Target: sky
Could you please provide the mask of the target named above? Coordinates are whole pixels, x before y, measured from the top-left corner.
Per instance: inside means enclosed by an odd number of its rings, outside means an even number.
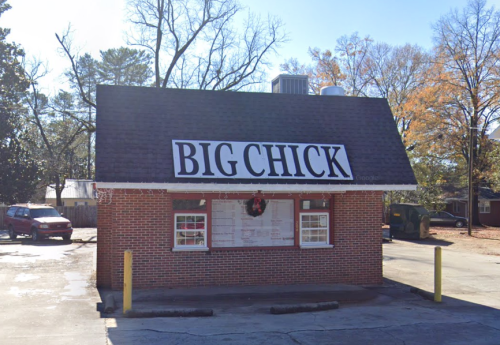
[[[362,36],[370,36],[375,42],[384,42],[392,45],[417,44],[429,50],[432,46],[432,24],[452,9],[465,7],[467,0],[351,0],[240,0],[241,4],[253,12],[265,16],[269,15],[281,17],[290,40],[280,48],[277,55],[272,58],[273,67],[268,71],[270,80],[279,74],[279,65],[292,56],[304,63],[309,63],[308,48],[333,49],[339,37],[357,32]],[[42,84],[47,92],[53,94],[63,87],[65,79],[59,75],[70,67],[69,62],[60,52],[55,33],[62,34],[70,24],[73,31],[74,46],[79,48],[80,53],[90,52],[97,59],[100,51],[127,45],[125,33],[128,27],[126,20],[126,0],[7,0],[12,8],[0,17],[0,27],[11,28],[11,33],[6,40],[22,45],[28,57],[34,57],[46,63],[50,72]],[[500,10],[500,0],[488,0],[488,5]]]

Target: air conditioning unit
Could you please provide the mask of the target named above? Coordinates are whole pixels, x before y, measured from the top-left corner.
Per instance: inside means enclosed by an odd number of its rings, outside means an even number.
[[[272,92],[274,93],[297,94],[301,94],[305,95],[309,94],[308,75],[289,75],[283,74],[278,76],[272,80]]]

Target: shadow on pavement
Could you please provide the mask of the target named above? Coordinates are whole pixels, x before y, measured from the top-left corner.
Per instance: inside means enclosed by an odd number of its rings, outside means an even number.
[[[340,284],[327,284],[323,285],[260,286],[216,287],[207,287],[183,289],[168,289],[134,290],[132,300],[132,310],[148,311],[189,308],[213,309],[215,314],[225,313],[242,314],[256,314],[269,313],[271,307],[278,305],[292,305],[331,302],[336,301],[342,304],[367,302],[377,297],[377,293],[365,287]],[[112,294],[117,308],[113,314],[104,314],[104,303],[97,305],[97,310],[101,312],[103,317],[110,317],[119,318],[123,317],[122,303],[123,299],[122,291],[115,291],[101,288],[99,291],[102,301],[106,301],[109,295]]]
[[[43,238],[38,241],[34,242],[30,236],[19,235],[15,240],[11,240],[8,234],[8,230],[0,230],[0,245],[13,245],[17,244],[35,246],[58,246],[72,244],[76,244],[97,243],[97,237],[96,230],[88,230],[82,234],[80,229],[76,228],[73,233],[72,240],[64,240],[59,237],[55,237]]]
[[[264,343],[277,344],[373,344],[377,345],[420,344],[440,345],[445,344],[497,344],[500,337],[500,310],[444,296],[442,303],[433,303],[410,291],[410,286],[394,280],[384,279],[383,285],[378,286],[352,287],[351,294],[360,294],[371,298],[357,301],[340,302],[340,309],[326,311],[279,315],[269,315],[269,305],[318,300],[331,296],[325,286],[299,286],[220,288],[208,288],[176,290],[148,290],[134,291],[132,309],[208,307],[214,307],[214,316],[202,318],[151,318],[129,319],[122,316],[120,291],[99,290],[103,301],[109,293],[114,293],[118,308],[113,314],[102,314],[106,319],[109,341],[114,344],[162,344],[171,343],[194,344],[260,344]],[[338,291],[345,291],[350,286],[337,284]]]
[[[68,245],[72,244],[72,240],[64,240],[56,238],[44,239],[35,242],[29,237],[18,237],[18,238],[14,240],[8,239],[0,239],[0,245],[3,244],[7,245],[8,244],[17,244],[33,246],[55,246]]]
[[[445,247],[454,244],[454,242],[440,239],[433,238],[432,235],[427,238],[423,239],[397,239],[398,241],[405,242],[415,243],[423,245],[441,246]]]

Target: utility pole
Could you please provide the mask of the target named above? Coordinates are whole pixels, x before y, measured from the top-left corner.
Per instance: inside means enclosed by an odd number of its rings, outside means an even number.
[[[473,180],[474,158],[473,137],[476,133],[477,127],[471,126],[469,130],[469,152],[468,187],[468,222],[467,220],[468,228],[468,236],[472,236],[472,230],[473,208],[473,202],[474,198],[473,191]]]
[[[89,130],[88,132],[87,145],[87,179],[92,180],[92,167],[91,163],[92,143],[92,134]],[[90,104],[88,106],[88,122],[90,126],[92,119],[92,108]],[[91,94],[90,83],[89,81],[88,90],[88,97],[91,98]]]

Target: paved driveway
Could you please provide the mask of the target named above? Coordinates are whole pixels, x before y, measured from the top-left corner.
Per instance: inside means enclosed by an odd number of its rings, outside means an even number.
[[[95,244],[77,243],[70,244],[57,239],[34,245],[29,239],[20,244],[0,244],[0,288],[3,293],[0,302],[0,344],[40,344],[44,345],[89,344],[104,345],[187,344],[364,344],[397,345],[425,344],[429,345],[460,344],[499,345],[500,335],[500,310],[484,306],[497,304],[494,297],[497,285],[488,280],[489,274],[497,274],[496,257],[486,258],[443,250],[445,283],[443,290],[445,295],[455,294],[459,299],[445,297],[442,304],[436,304],[411,293],[400,282],[431,290],[432,284],[432,264],[433,246],[398,241],[384,245],[384,269],[389,279],[384,287],[368,287],[379,294],[375,300],[361,304],[344,304],[338,310],[284,315],[271,315],[265,307],[254,313],[240,312],[229,307],[208,318],[153,318],[147,319],[101,318],[95,307],[100,300],[97,291],[92,285],[92,277],[95,264]],[[0,241],[7,235],[0,231]]]
[[[500,309],[500,255],[483,255],[442,246],[442,293],[447,296],[466,301]],[[387,243],[383,245],[384,261],[384,277],[432,292],[434,288],[434,246],[431,241],[418,241],[414,242],[408,241],[395,240],[391,243]]]
[[[158,344],[323,344],[438,345],[476,344],[500,345],[500,311],[497,306],[499,294],[498,257],[472,254],[466,252],[443,250],[444,294],[443,303],[437,304],[410,293],[407,284],[431,291],[433,287],[433,266],[434,246],[421,242],[415,243],[400,241],[384,244],[384,257],[385,287],[369,287],[380,295],[374,300],[366,303],[341,305],[340,310],[284,315],[270,315],[264,308],[254,313],[246,313],[233,308],[217,313],[213,318],[171,319],[137,319],[107,318],[108,336],[111,343],[123,345]]]
[[[87,344],[106,345],[106,333],[104,321],[96,310],[96,303],[100,301],[97,291],[92,285],[95,263],[95,244],[75,243],[66,242],[58,239],[43,241],[35,244],[29,239],[21,239],[20,244],[7,244],[6,231],[0,231],[0,290],[2,294],[0,301],[0,345],[26,345],[35,344],[50,345]],[[77,238],[82,235],[88,239],[93,229],[81,230],[77,229],[72,237]]]

